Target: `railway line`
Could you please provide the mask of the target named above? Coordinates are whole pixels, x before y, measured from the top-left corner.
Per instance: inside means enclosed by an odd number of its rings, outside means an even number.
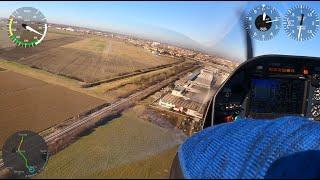
[[[157,84],[151,86],[145,89],[135,93],[126,98],[124,98],[115,102],[111,103],[110,105],[90,114],[71,124],[61,130],[52,133],[44,137],[44,140],[49,144],[55,141],[61,137],[78,128],[82,126],[92,122],[98,118],[99,117],[107,116],[110,111],[116,110],[123,105],[127,105],[131,101],[140,99],[145,97],[154,92],[167,85],[175,80],[180,76],[188,72],[198,68],[201,66],[197,65],[193,67],[193,68],[185,70],[172,77],[169,78]],[[0,159],[0,170],[4,168],[4,163],[2,159]]]

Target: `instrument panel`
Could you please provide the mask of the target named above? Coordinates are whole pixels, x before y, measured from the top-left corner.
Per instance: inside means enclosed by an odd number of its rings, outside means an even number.
[[[320,58],[294,56],[274,55],[258,56],[244,63],[237,68],[224,83],[217,92],[213,100],[212,113],[212,117],[211,122],[205,122],[206,126],[235,121],[239,118],[262,119],[273,119],[283,116],[294,115],[307,117],[311,120],[320,120]]]
[[[284,17],[281,17],[280,14],[275,7],[270,6],[266,4],[262,4],[249,11],[245,19],[245,27],[249,34],[252,38],[257,40],[264,41],[273,39],[278,33],[282,25],[281,21],[283,20],[284,29],[289,38],[299,41],[303,41],[311,39],[316,36],[320,25],[320,22],[318,14],[314,9],[308,6],[304,5],[297,5],[287,10]]]

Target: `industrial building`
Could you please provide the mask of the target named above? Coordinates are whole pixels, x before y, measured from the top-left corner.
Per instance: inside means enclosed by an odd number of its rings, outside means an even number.
[[[183,77],[175,82],[175,86],[173,90],[169,93],[162,97],[159,102],[159,105],[165,108],[185,114],[199,119],[203,118],[207,105],[214,92],[213,93],[213,88],[216,81],[214,74],[218,74],[219,70],[210,66],[205,67],[199,71],[191,73],[187,77]]]
[[[202,117],[205,111],[205,106],[202,106],[202,104],[191,100],[189,99],[185,99],[181,97],[176,96],[171,94],[166,94],[161,100],[160,98],[159,104],[164,107],[179,112],[195,117],[199,118],[203,118]]]

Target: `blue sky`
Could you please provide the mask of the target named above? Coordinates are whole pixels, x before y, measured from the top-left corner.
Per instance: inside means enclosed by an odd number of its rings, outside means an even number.
[[[7,17],[17,8],[27,6],[31,6],[37,8],[42,11],[47,18],[49,22],[52,22],[90,27],[105,30],[117,31],[124,33],[132,32],[137,33],[148,33],[156,36],[157,32],[151,30],[147,31],[148,27],[153,27],[165,29],[176,32],[188,37],[203,46],[212,49],[221,54],[226,55],[231,58],[244,59],[244,43],[243,34],[237,11],[242,10],[247,11],[264,2],[163,2],[91,2],[82,1],[78,2],[48,2],[30,1],[28,2],[0,2],[0,17]],[[315,38],[304,42],[299,42],[289,39],[282,28],[279,33],[274,39],[265,42],[255,41],[256,51],[256,55],[267,54],[290,54],[299,55],[320,56],[320,30]],[[265,2],[267,4],[276,7],[281,15],[284,15],[287,9],[297,4],[305,4],[314,8],[320,16],[320,3],[316,2],[287,2]]]

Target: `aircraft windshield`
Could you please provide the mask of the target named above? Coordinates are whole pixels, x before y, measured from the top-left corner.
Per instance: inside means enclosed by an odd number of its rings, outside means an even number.
[[[214,96],[220,87],[239,65],[247,60],[248,42],[252,42],[253,57],[272,54],[320,57],[320,3],[303,1],[287,2],[207,1],[154,2],[134,1],[130,2],[48,1],[6,2],[2,1],[0,7],[0,177],[21,178],[29,177],[52,178],[168,178],[172,161],[180,145],[189,137],[203,130],[205,121]],[[273,93],[272,91],[286,88],[286,92],[296,89],[307,92],[310,78],[317,83],[319,67],[313,67],[313,61],[301,70],[298,64],[265,64],[274,75],[280,71],[289,76],[308,75],[308,80],[304,79],[302,84],[299,79],[287,85],[292,80],[272,80],[260,78],[260,74],[252,84],[255,88],[232,84],[233,89],[226,87],[221,93],[231,101],[222,110],[239,109],[241,104],[232,103],[239,97],[232,96],[235,88],[244,97],[245,90],[254,90],[251,114],[283,112],[289,109],[293,114],[301,114],[306,110],[302,108],[307,102],[289,108],[277,109],[279,104],[291,104],[306,98],[307,94]],[[263,103],[282,98],[274,105],[264,106]],[[222,122],[232,120],[222,112],[220,116]],[[320,115],[320,106],[311,113]],[[320,99],[320,89],[316,89],[316,98]],[[257,73],[261,73],[263,68],[257,67]],[[289,97],[294,100],[285,101]]]

